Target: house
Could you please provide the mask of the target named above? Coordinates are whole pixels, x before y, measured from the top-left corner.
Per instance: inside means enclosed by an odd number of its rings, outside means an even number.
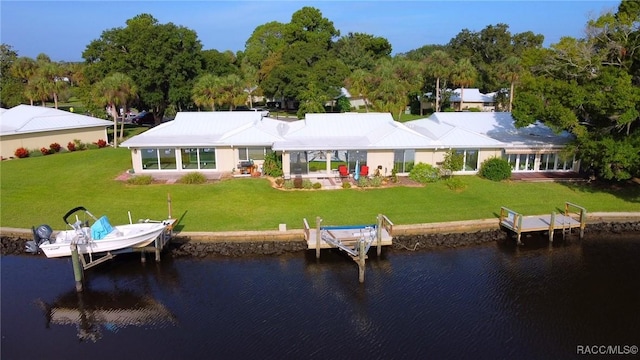
[[[437,166],[442,162],[446,153],[451,149],[463,155],[465,165],[460,174],[476,174],[483,160],[493,157],[502,157],[509,161],[514,171],[578,171],[580,161],[562,156],[562,150],[573,138],[567,133],[556,134],[539,122],[524,128],[516,128],[510,113],[476,113],[472,112],[436,113],[429,117],[404,123],[396,122],[389,113],[353,113],[307,114],[303,120],[289,121],[263,117],[253,112],[180,112],[174,121],[162,124],[126,141],[121,145],[131,149],[133,168],[136,173],[158,174],[197,171],[215,174],[236,173],[244,162],[250,162],[260,172],[266,154],[273,151],[282,156],[282,165],[285,178],[337,176],[339,165],[346,165],[350,174],[356,174],[364,164],[371,169],[370,173],[408,175],[415,163],[421,162]]]
[[[64,147],[70,142],[78,140],[84,143],[93,143],[99,140],[107,140],[107,134],[106,130],[108,126],[113,126],[113,122],[89,116],[72,113],[56,109],[38,106],[19,105],[9,109],[3,109],[0,115],[0,155],[4,158],[12,158],[17,149],[23,147],[29,150],[39,149],[43,147],[48,148],[52,143],[57,143]]]
[[[358,109],[365,108],[366,105],[370,105],[364,97],[360,96],[353,96],[345,87],[341,87],[340,91],[340,95],[325,104],[325,106],[331,107],[335,107],[335,104],[338,98],[343,97],[347,98],[349,101],[351,109]]]
[[[454,90],[450,90],[451,94],[449,100],[454,111],[464,111],[472,109],[477,109],[481,111],[488,112],[496,111],[495,92],[486,94],[481,93],[478,88],[467,88],[463,89],[459,88]],[[432,98],[432,93],[428,93],[420,100],[420,108],[422,115],[427,110],[433,109],[435,104]]]

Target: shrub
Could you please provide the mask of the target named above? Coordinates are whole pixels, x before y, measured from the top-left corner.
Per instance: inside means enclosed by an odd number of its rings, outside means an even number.
[[[482,177],[494,181],[500,181],[508,179],[511,177],[511,167],[507,160],[495,157],[493,157],[486,160],[481,164],[480,169],[478,174]]]
[[[360,177],[357,182],[358,183],[358,187],[368,187],[369,185],[369,179],[366,177]]]
[[[78,150],[86,150],[87,148],[87,144],[83,143],[78,139],[74,139],[75,149]]]
[[[275,183],[278,187],[282,187],[283,186],[284,180],[282,177],[279,177],[275,179]]]
[[[265,157],[264,162],[262,166],[262,171],[264,175],[275,177],[278,177],[283,175],[281,156],[279,156],[274,152],[268,152]]]
[[[283,188],[286,189],[292,189],[294,188],[294,184],[293,180],[289,179],[290,180],[285,180],[283,184]]]
[[[316,189],[317,190],[322,188],[322,184],[318,182],[314,182],[316,183],[313,183],[313,189]]]
[[[343,182],[342,184],[342,188],[345,189],[350,189],[351,187],[351,183],[349,182]]]
[[[26,148],[22,147],[19,147],[14,153],[14,155],[18,158],[25,158],[29,156],[29,152]]]
[[[439,170],[433,166],[429,164],[423,163],[417,163],[411,170],[409,174],[409,178],[413,180],[422,184],[431,183],[437,181],[439,178]]]
[[[52,151],[56,153],[60,151],[61,149],[61,145],[57,143],[51,143],[49,147]]]
[[[457,191],[458,190],[462,190],[467,187],[465,183],[464,183],[460,177],[451,177],[444,180],[446,186],[451,190]]]
[[[202,173],[198,172],[190,172],[190,173],[183,175],[178,181],[179,183],[186,184],[201,184],[206,183],[207,179]]]
[[[74,142],[69,142],[67,145],[67,150],[70,152],[72,152],[76,150],[76,146]]]
[[[380,176],[375,176],[369,180],[370,186],[375,187],[380,187],[382,184],[383,178]]]
[[[93,144],[95,144],[99,147],[97,148],[103,148],[107,146],[107,142],[105,140],[101,139],[100,139],[95,143]]]
[[[48,155],[54,152],[52,151],[54,150],[49,149],[45,147],[42,147],[40,150],[40,151],[42,154],[43,155]]]
[[[131,185],[148,185],[152,183],[153,179],[151,175],[139,175],[141,176],[136,176],[132,177],[127,180],[127,183]]]
[[[308,179],[303,179],[301,185],[303,189],[312,189],[313,187],[313,183]]]
[[[445,153],[443,161],[441,166],[443,173],[447,176],[451,176],[453,171],[459,171],[463,169],[464,163],[464,158],[463,154],[459,153],[452,149]]]

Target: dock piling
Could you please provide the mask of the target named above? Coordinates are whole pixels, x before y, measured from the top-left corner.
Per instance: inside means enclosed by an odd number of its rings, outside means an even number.
[[[381,254],[382,244],[382,234],[383,220],[383,216],[382,214],[378,214],[377,218],[376,231],[377,251],[377,255],[379,258]]]
[[[75,283],[76,291],[80,293],[83,289],[83,272],[76,243],[75,242],[71,244],[71,249],[72,261]]]
[[[321,240],[321,224],[322,220],[318,215],[316,218],[316,258],[318,259],[320,258]]]
[[[359,271],[359,281],[360,283],[364,283],[365,273],[365,261],[367,256],[366,253],[365,247],[365,243],[364,239],[363,239],[359,241],[359,250],[357,260]]]
[[[549,240],[552,244],[553,240],[555,225],[555,216],[556,214],[554,210],[551,214],[550,220],[549,231]],[[563,232],[564,234],[564,231]]]

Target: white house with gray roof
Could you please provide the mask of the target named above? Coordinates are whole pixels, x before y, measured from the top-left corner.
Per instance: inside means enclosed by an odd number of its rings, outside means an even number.
[[[106,130],[108,126],[113,126],[113,122],[93,117],[41,106],[19,105],[9,109],[3,109],[0,115],[0,150],[2,158],[12,158],[17,149],[23,147],[29,150],[39,149],[43,147],[48,149],[52,143],[59,143],[64,149],[70,141],[78,140],[84,143],[94,143],[100,140],[107,140],[107,134]]]
[[[427,118],[402,123],[394,121],[389,113],[353,113],[307,114],[303,120],[289,121],[263,117],[253,112],[180,112],[173,121],[161,124],[120,144],[131,149],[133,168],[136,173],[158,174],[197,171],[220,174],[238,172],[245,162],[253,162],[259,172],[266,154],[272,151],[282,155],[284,177],[306,177],[335,176],[339,165],[347,165],[350,174],[360,170],[363,165],[368,167],[370,176],[377,168],[382,175],[390,175],[395,170],[400,175],[406,175],[416,163],[421,162],[439,166],[448,150],[452,149],[463,155],[465,164],[462,174],[475,174],[483,160],[493,157],[503,157],[511,162],[514,171],[577,171],[579,163],[573,159],[565,159],[559,153],[572,138],[568,133],[556,134],[539,122],[524,128],[516,128],[510,113],[437,113]]]

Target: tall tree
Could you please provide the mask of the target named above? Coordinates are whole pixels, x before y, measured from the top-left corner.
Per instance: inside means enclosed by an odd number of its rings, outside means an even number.
[[[435,112],[440,112],[440,101],[441,97],[440,90],[440,83],[441,79],[447,79],[451,74],[454,64],[452,58],[444,51],[440,50],[436,50],[429,55],[425,60],[425,67],[427,75],[436,79],[435,102]]]
[[[171,23],[161,24],[150,14],[140,14],[126,21],[126,27],[115,28],[103,32],[100,38],[91,42],[83,53],[83,57],[88,64],[86,74],[91,82],[98,81],[108,74],[115,71],[128,74],[137,85],[139,97],[136,106],[140,108],[149,109],[154,115],[157,121],[162,118],[169,104],[176,104],[178,108],[191,101],[191,92],[194,80],[202,69],[202,46],[195,32],[184,27],[175,25]]]
[[[392,47],[388,40],[384,38],[362,33],[350,33],[338,39],[333,46],[332,50],[337,58],[343,62],[348,67],[350,71],[354,71],[358,69],[362,69],[370,71],[374,68],[377,60],[385,57],[389,57],[392,51]]]
[[[207,105],[211,107],[212,111],[215,111],[221,89],[221,79],[213,74],[204,74],[198,78],[192,91],[192,98],[194,102],[199,108]]]
[[[510,88],[509,95],[508,112],[511,112],[513,107],[513,101],[514,97],[515,85],[521,74],[523,70],[520,59],[514,56],[510,57],[498,66],[498,72],[501,78],[509,82]]]
[[[464,88],[471,86],[475,83],[477,76],[477,71],[469,59],[460,59],[456,64],[452,70],[451,77],[452,82],[456,85],[460,86],[461,90],[460,95],[460,111],[464,110]]]
[[[369,112],[369,95],[371,91],[370,87],[368,86],[368,82],[371,75],[370,73],[363,69],[357,69],[352,72],[345,82],[348,89],[352,94],[363,98],[364,103],[366,112]]]

